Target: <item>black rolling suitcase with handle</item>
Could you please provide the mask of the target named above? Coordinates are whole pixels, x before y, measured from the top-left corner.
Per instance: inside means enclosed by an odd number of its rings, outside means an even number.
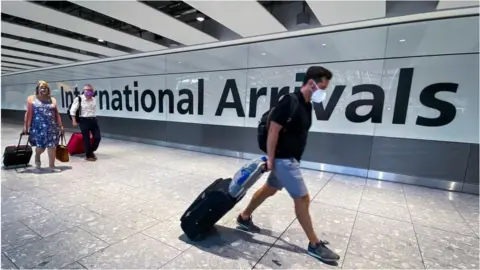
[[[229,195],[229,186],[232,180],[231,178],[225,179],[221,178],[216,180],[202,192],[190,206],[182,216],[180,220],[182,229],[188,238],[195,241],[200,240],[207,234],[208,234],[215,224],[219,220],[229,211],[231,210],[240,199],[236,199]]]
[[[23,136],[28,134],[21,133],[18,144],[13,146],[6,146],[3,157],[3,163],[5,167],[23,166],[27,167],[30,162],[31,157],[33,152],[31,147],[28,142],[24,145],[20,145]]]

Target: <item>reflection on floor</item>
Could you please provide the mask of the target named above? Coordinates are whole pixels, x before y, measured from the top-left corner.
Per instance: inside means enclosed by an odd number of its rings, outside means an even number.
[[[2,268],[171,268],[233,269],[238,268],[382,268],[479,268],[479,245],[478,196],[456,193],[340,175],[305,170],[304,174],[313,198],[311,213],[317,231],[342,258],[336,267],[325,264],[305,255],[306,239],[294,215],[292,200],[283,192],[271,198],[252,217],[265,230],[260,234],[249,234],[235,229],[234,218],[250,198],[245,199],[218,223],[217,233],[203,242],[191,243],[183,235],[179,226],[179,216],[199,192],[217,177],[229,176],[246,161],[236,159],[114,140],[104,139],[98,153],[99,160],[94,163],[86,162],[80,157],[72,157],[70,163],[58,164],[64,171],[57,173],[35,173],[32,169],[2,170]],[[2,147],[16,143],[20,127],[3,124],[2,129]],[[47,164],[46,154],[41,161]],[[261,180],[253,188],[259,188]]]

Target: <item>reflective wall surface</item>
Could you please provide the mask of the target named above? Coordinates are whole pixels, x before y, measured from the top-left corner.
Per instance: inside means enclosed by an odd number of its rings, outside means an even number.
[[[305,162],[316,168],[343,168],[373,177],[394,181],[407,178],[411,181],[437,183],[443,188],[451,183],[463,183],[452,189],[459,190],[467,183],[478,191],[479,97],[479,28],[478,16],[474,16],[355,30],[187,52],[91,64],[13,75],[2,76],[2,118],[15,117],[24,110],[26,97],[33,93],[36,81],[40,79],[49,81],[63,113],[71,102],[76,85],[80,90],[85,83],[91,83],[97,91],[97,99],[102,130],[106,133],[133,138],[155,140],[240,153],[259,153],[256,143],[256,127],[261,116],[281,95],[299,88],[305,71],[310,65],[322,65],[334,73],[326,100],[315,108],[308,149],[305,154]]]

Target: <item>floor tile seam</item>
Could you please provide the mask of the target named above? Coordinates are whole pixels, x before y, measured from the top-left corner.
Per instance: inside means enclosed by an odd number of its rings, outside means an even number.
[[[432,225],[427,225],[421,224],[412,220],[412,222],[414,226],[417,225],[425,227],[432,229],[438,230],[444,232],[449,233],[466,236],[471,237],[475,237],[479,238],[478,235],[477,237],[474,231],[473,234],[469,234],[456,232],[447,230],[441,228],[430,226]],[[415,233],[418,234],[424,234],[422,233]],[[471,229],[470,226],[469,228]]]
[[[136,233],[143,232],[143,231],[159,224],[165,221],[166,220],[160,220],[156,218],[148,216],[144,214],[133,210],[134,209],[128,208],[127,209],[123,209],[113,213],[107,215],[98,213],[101,217],[98,219],[107,219],[107,220],[115,223],[115,221],[112,217],[112,216],[122,212],[125,211],[132,211],[146,218],[152,219],[158,222],[153,225],[150,226],[145,229],[144,229],[137,231],[136,232]],[[84,225],[84,223],[82,223],[80,226]],[[93,212],[95,211],[89,210]],[[122,226],[124,225],[122,224],[121,224]]]
[[[285,233],[293,224],[297,219],[296,215],[295,217],[292,221],[285,229],[275,240],[262,255],[258,260],[252,267],[251,269],[255,269],[255,268],[265,256],[279,240]],[[323,189],[334,176],[336,174],[332,174],[332,175],[330,178],[315,195],[311,198],[310,203],[319,195],[321,190],[323,190]]]
[[[80,261],[95,254],[103,251],[111,247],[112,245],[107,243],[108,244],[107,246],[100,249],[92,253],[86,255],[82,257],[81,257],[75,261],[68,264],[61,266],[64,267],[72,263],[76,262],[78,263],[86,269],[90,269],[84,265],[85,264],[80,263]],[[102,241],[106,243],[105,241],[102,240]]]
[[[362,201],[361,199],[360,204],[364,201],[368,202],[372,202],[381,204],[385,204],[387,205],[399,207],[405,208],[409,207],[405,204],[406,205],[401,205],[393,203],[382,201],[377,200],[373,199],[372,201],[372,199],[368,199],[362,198]]]
[[[350,236],[349,234],[347,245],[345,249],[345,255],[347,254],[348,253],[348,249],[350,246],[350,244],[352,239],[355,226],[358,216],[360,205],[360,204],[362,200],[365,188],[365,185],[364,185],[361,193],[360,198],[356,211],[354,221],[352,227],[350,231]],[[345,260],[346,255],[344,257],[342,263],[342,267],[341,267],[343,270],[343,264]],[[368,180],[364,180],[366,185],[366,182]]]
[[[138,212],[135,212],[147,218],[153,219],[159,222],[140,230],[135,230],[127,226],[124,226],[124,224],[121,224],[122,226],[127,228],[133,231],[134,233],[122,239],[112,243],[107,243],[111,245],[115,244],[128,238],[132,236],[142,232],[163,222],[157,219],[143,214]],[[115,220],[111,218],[111,215],[115,215],[113,214],[107,215],[107,216],[99,214],[102,217],[99,219],[106,219],[112,223],[118,224]],[[84,222],[82,223],[77,225],[79,228],[95,236],[93,233],[84,228],[81,228],[88,222]],[[120,212],[129,210],[130,209],[125,209],[115,213],[120,213]],[[106,242],[106,241],[97,236],[96,237],[105,242]]]
[[[165,242],[158,239],[145,233],[145,231],[142,231],[137,233],[134,235],[139,234],[141,234],[153,240],[163,244],[178,251],[182,252],[185,250],[182,250]],[[193,246],[194,245],[188,244],[189,246]],[[130,237],[134,236],[132,235],[133,236],[128,236]]]
[[[410,207],[408,207],[408,201],[407,196],[404,192],[404,196],[407,204],[407,208],[410,218],[411,219],[417,245],[420,256],[424,269],[428,268],[427,267],[425,263],[425,262],[421,248],[420,243],[418,239],[417,232],[416,233],[415,223],[412,216],[410,209]]]
[[[410,222],[406,221],[393,218],[389,217],[382,216],[380,215],[367,212],[363,211],[359,209],[358,212],[364,214],[372,215],[373,216],[382,218],[391,220],[395,221],[400,222],[411,224],[413,225],[413,221],[411,220]]]
[[[85,269],[88,269],[86,266],[81,263],[80,264],[80,260],[76,260],[78,261],[73,262],[79,264],[81,266]]]
[[[392,269],[401,269],[403,268],[390,264],[392,263],[388,263],[380,261],[379,261],[374,258],[373,259],[371,258],[366,257],[361,254],[356,254],[346,251],[345,254],[345,258],[347,255],[351,255],[360,257],[365,259],[371,261],[378,263],[384,264],[392,267]],[[343,266],[342,264],[342,269],[344,269]]]
[[[6,256],[6,252],[11,250],[20,248],[25,246],[31,244],[38,242],[48,237],[43,237],[29,227],[22,223],[23,222],[17,221],[19,222],[23,225],[25,226],[36,234],[36,235],[40,237],[36,240],[32,242],[28,242],[18,246],[7,248],[9,249],[5,249],[5,254]]]
[[[162,269],[164,266],[168,265],[168,264],[184,254],[185,253],[194,247],[193,245],[190,245],[188,248],[183,251],[182,251],[177,255],[172,258],[160,266],[158,269]]]
[[[479,232],[475,232],[475,230],[470,224],[464,216],[453,203],[449,200],[449,201],[451,204],[455,209],[458,214],[459,212],[459,214],[465,222],[469,228],[473,231],[474,235],[476,235],[478,239],[479,238],[480,238],[477,234]]]
[[[80,229],[80,230],[85,232],[93,237],[106,244],[107,244],[107,248],[109,246],[111,246],[111,244],[107,242],[95,235],[84,229],[79,226],[81,225],[77,225],[77,226],[71,228],[71,229],[75,228]]]
[[[476,234],[472,235],[464,234],[456,232],[449,231],[442,229],[441,229],[434,227],[424,225],[420,224],[417,224],[413,223],[413,224],[415,228],[415,225],[426,227],[426,228],[431,229],[437,230],[446,233],[455,234],[455,235],[468,237],[473,238],[479,238]],[[425,235],[429,236],[429,234],[425,233],[417,233],[416,231],[416,235]]]
[[[457,212],[459,212],[455,210],[441,209],[436,209],[425,207],[419,206],[417,207],[416,207],[417,208],[412,210],[415,211],[419,209],[420,210],[424,211],[428,211],[437,212],[438,210],[443,211]],[[409,208],[410,212],[411,212],[412,209],[410,209],[411,208],[416,208],[409,205],[406,206]]]
[[[19,265],[16,265],[10,257],[9,258],[5,252],[2,252],[3,256],[9,260],[7,261],[9,261],[17,268],[15,269],[19,269],[21,268],[17,266]]]
[[[334,207],[341,208],[342,210],[346,210],[354,212],[359,212],[357,211],[359,210],[355,210],[351,208],[347,208],[342,206],[331,204],[328,202],[314,201],[312,200],[309,202],[321,205],[326,205]],[[358,207],[356,208],[358,209]]]
[[[64,232],[72,228],[68,228],[60,231],[53,234],[47,235],[48,236],[43,236],[38,233],[27,225],[24,221],[28,219],[28,217],[23,219],[18,220],[18,222],[20,222],[25,226],[36,233],[38,235],[43,238],[45,238],[49,237],[58,233]],[[49,211],[49,213],[53,214],[55,216],[59,216],[58,214],[52,211]],[[63,218],[59,218],[63,221],[61,222],[64,222],[69,221]],[[76,226],[75,224],[74,228]]]
[[[447,269],[459,269],[457,265],[452,265],[449,263],[443,263],[434,258],[430,257],[426,257],[426,259],[430,259],[428,260],[435,262],[439,264],[441,264],[441,266],[446,268]],[[468,269],[475,269],[473,268],[465,268]],[[440,269],[442,269],[441,267]]]

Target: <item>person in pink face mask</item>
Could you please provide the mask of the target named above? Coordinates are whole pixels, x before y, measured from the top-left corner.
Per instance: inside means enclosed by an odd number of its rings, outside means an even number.
[[[72,117],[73,126],[79,126],[83,137],[85,153],[86,153],[86,161],[95,161],[98,159],[94,153],[97,149],[101,140],[101,136],[99,127],[97,122],[96,115],[96,100],[94,96],[95,94],[93,86],[89,84],[86,84],[83,89],[83,94],[75,98],[73,103],[69,112]],[[90,131],[92,134],[94,139],[94,143],[90,145]],[[75,115],[77,110],[80,110],[78,120]]]

